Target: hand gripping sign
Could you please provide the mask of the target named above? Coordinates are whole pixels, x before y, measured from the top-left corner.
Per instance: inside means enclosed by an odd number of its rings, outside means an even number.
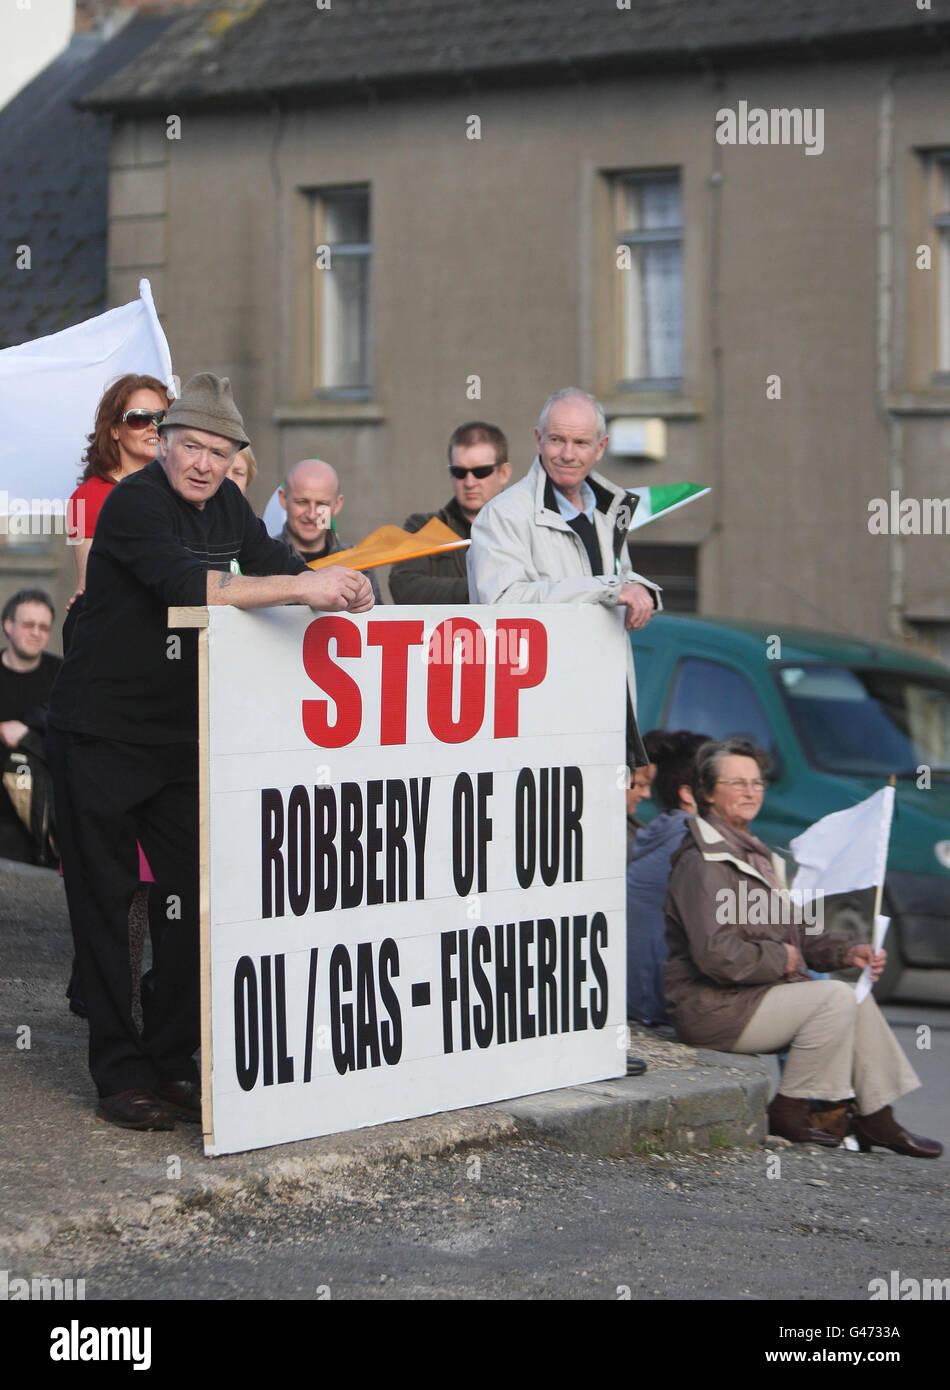
[[[624,858],[625,636],[614,612],[588,607],[387,608],[364,615],[316,615],[297,606],[247,612],[225,607],[189,611],[200,631],[202,1069],[205,1152],[218,1155],[615,1076],[625,1073],[625,897]]]

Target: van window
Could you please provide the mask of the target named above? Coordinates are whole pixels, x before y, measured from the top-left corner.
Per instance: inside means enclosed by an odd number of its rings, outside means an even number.
[[[945,772],[950,764],[950,681],[892,669],[866,669],[835,666],[783,666],[779,672],[780,687],[796,731],[811,763],[821,769],[848,774],[885,776],[891,772],[911,774],[921,765],[929,766],[932,772]]]
[[[684,729],[707,734],[715,741],[735,736],[749,737],[770,753],[774,752],[774,739],[764,710],[748,678],[738,671],[715,661],[693,658],[687,658],[680,662],[675,672],[664,727],[670,730]]]

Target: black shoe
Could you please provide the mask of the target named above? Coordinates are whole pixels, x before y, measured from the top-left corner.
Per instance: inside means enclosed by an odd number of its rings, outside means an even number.
[[[153,1092],[145,1089],[131,1089],[100,1099],[97,1116],[123,1128],[139,1130],[172,1130],[176,1127],[174,1115],[161,1103]]]
[[[639,1076],[646,1072],[647,1068],[647,1063],[641,1059],[628,1054],[626,1061],[626,1072],[627,1076]]]
[[[201,1088],[196,1082],[182,1080],[162,1082],[156,1089],[156,1094],[160,1102],[178,1117],[186,1121],[201,1123]]]
[[[669,1041],[677,1041],[677,1036],[676,1029],[671,1024],[663,1023],[658,1023],[654,1024],[641,1024],[640,1026],[646,1028],[651,1033],[662,1040]]]

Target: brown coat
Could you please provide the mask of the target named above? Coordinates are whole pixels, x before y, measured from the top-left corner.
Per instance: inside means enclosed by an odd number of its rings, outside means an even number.
[[[756,922],[771,886],[765,877],[728,845],[718,829],[700,816],[690,817],[684,843],[675,851],[665,908],[669,954],[663,975],[668,1008],[680,1038],[686,1043],[730,1051],[770,986],[810,980],[802,970],[787,978],[785,941],[798,947],[808,965],[816,971],[840,970],[852,941],[849,937],[807,933],[803,922],[787,920],[792,914],[781,910],[776,892],[769,899],[768,922]],[[784,863],[778,855],[771,856],[778,881],[785,885]],[[729,889],[730,898],[716,894]]]

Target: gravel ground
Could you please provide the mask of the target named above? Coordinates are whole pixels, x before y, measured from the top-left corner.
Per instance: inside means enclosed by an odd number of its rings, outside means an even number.
[[[13,1273],[85,1278],[87,1299],[618,1299],[868,1300],[868,1282],[893,1270],[920,1279],[950,1277],[950,1190],[943,1165],[878,1154],[867,1156],[794,1147],[622,1160],[591,1159],[530,1143],[476,1153],[394,1164],[306,1190],[289,1187],[278,1200],[209,1201],[144,1229],[62,1239]]]

